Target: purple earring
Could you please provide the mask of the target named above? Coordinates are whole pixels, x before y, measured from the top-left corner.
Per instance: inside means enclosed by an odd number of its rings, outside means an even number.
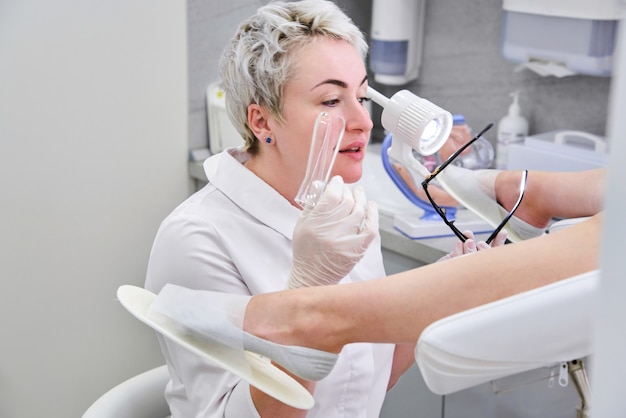
[[[267,137],[265,141],[268,145],[269,144],[272,142],[272,138],[271,137]]]

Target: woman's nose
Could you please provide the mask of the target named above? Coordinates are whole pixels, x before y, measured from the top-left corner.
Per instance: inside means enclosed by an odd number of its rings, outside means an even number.
[[[346,112],[345,116],[346,122],[346,130],[360,130],[368,132],[372,130],[373,126],[373,122],[370,114],[368,110],[364,104],[360,102],[356,101],[354,104],[350,105]]]

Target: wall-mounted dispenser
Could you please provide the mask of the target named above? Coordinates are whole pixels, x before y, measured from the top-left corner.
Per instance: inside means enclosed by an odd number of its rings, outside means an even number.
[[[506,59],[520,63],[542,75],[563,76],[577,74],[608,76],[612,73],[613,59],[618,23],[623,14],[621,6],[614,0],[503,0],[503,25],[502,54]]]
[[[388,85],[403,85],[415,80],[418,76],[421,63],[424,23],[424,12],[425,0],[373,0],[371,36],[370,55],[369,63],[376,82]]]

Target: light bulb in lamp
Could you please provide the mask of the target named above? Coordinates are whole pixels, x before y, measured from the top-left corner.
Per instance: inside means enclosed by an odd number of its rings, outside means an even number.
[[[416,151],[420,154],[426,156],[434,154],[441,148],[448,138],[452,129],[453,121],[451,113],[427,100],[420,97],[407,90],[398,91],[389,99],[371,87],[368,87],[367,96],[383,108],[381,119],[382,126],[392,133],[393,142],[389,152],[397,159],[412,167],[425,177],[430,172],[425,168],[413,157],[412,150]]]

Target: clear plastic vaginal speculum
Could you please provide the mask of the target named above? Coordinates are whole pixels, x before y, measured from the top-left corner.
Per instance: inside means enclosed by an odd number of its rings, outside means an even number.
[[[314,207],[325,188],[329,180],[336,156],[339,151],[345,128],[345,121],[342,117],[337,115],[333,116],[327,112],[321,112],[316,119],[313,130],[307,166],[304,178],[302,182],[294,201],[303,208]]]

